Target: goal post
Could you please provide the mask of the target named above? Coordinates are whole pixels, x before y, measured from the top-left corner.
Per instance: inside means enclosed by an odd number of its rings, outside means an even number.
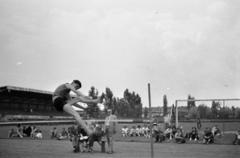
[[[211,102],[215,101],[218,102],[222,102],[223,104],[222,103],[223,107],[222,106],[223,113],[223,117],[221,118],[223,122],[223,134],[225,131],[225,109],[226,105],[225,102],[228,101],[240,101],[240,99],[238,98],[235,98],[231,99],[190,99],[182,100],[180,99],[175,101],[175,123],[177,127],[179,124],[179,109],[178,109],[180,101],[181,102],[191,102],[189,101],[200,102],[198,101],[202,102],[206,102],[211,101]],[[196,108],[198,106],[197,104]],[[239,103],[238,105],[240,105]]]

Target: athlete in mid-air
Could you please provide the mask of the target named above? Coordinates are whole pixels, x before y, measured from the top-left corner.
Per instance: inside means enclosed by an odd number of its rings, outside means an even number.
[[[80,116],[79,113],[76,112],[72,106],[72,105],[82,109],[87,109],[77,104],[77,102],[87,103],[94,103],[92,104],[102,103],[104,98],[104,94],[103,94],[99,97],[96,99],[92,99],[91,97],[87,96],[86,96],[79,91],[76,91],[82,87],[81,82],[78,80],[72,80],[74,81],[70,84],[68,83],[62,84],[56,88],[57,89],[53,92],[52,101],[53,99],[53,104],[56,110],[61,112],[64,111],[74,117],[79,125],[83,127],[83,128],[87,133],[88,135],[92,135],[93,131],[87,127],[87,126]],[[77,95],[75,98],[71,98],[70,93],[71,91],[75,93]]]

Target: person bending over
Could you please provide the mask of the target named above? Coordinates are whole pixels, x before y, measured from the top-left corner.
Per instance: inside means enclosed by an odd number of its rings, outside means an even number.
[[[72,80],[74,81],[70,84],[68,83],[62,84],[56,88],[56,89],[53,93],[52,99],[53,103],[54,106],[56,110],[62,112],[64,111],[70,115],[74,117],[78,124],[86,131],[88,135],[92,135],[92,133],[93,131],[89,129],[80,116],[74,109],[72,106],[72,105],[82,109],[86,109],[85,110],[87,109],[77,104],[77,102],[97,104],[103,102],[104,94],[100,95],[102,96],[95,99],[90,98],[92,97],[86,96],[79,91],[76,91],[81,88],[82,85],[80,81],[78,80]],[[70,93],[71,91],[75,93],[77,95],[76,97],[72,99],[70,96]]]

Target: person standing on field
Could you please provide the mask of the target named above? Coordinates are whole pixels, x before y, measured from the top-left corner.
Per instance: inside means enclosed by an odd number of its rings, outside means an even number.
[[[114,135],[115,134],[117,133],[117,124],[118,126],[117,118],[116,116],[112,114],[112,110],[110,109],[108,109],[107,112],[108,115],[105,120],[105,126],[104,130],[105,132],[103,133],[106,133],[106,136],[108,144],[108,149],[107,153],[110,154],[114,153],[113,152],[113,149]]]
[[[198,113],[197,118],[197,127],[200,131],[202,124],[201,123],[200,116]]]

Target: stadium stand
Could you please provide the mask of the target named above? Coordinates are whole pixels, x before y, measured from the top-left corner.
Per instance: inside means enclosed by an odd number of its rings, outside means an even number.
[[[52,92],[40,90],[26,88],[10,86],[2,86],[4,87],[0,87],[0,120],[3,121],[19,121],[52,120],[73,120],[73,117],[71,117],[65,113],[61,113],[56,111],[52,105]]]

